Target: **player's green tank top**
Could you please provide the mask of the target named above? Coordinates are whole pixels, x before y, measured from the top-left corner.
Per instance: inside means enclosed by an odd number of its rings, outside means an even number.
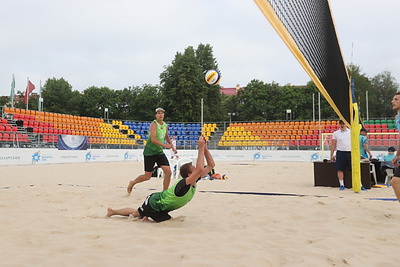
[[[143,152],[144,156],[150,156],[160,154],[164,153],[163,152],[163,147],[159,146],[160,145],[154,144],[151,140],[151,136],[149,131],[147,142]],[[155,120],[152,122],[155,122],[157,126],[156,133],[157,140],[161,142],[162,143],[164,143],[166,134],[167,132],[167,125],[164,121],[162,125],[160,124]]]
[[[180,197],[176,196],[174,192],[176,185],[184,178],[182,178],[171,187],[164,191],[155,193],[150,197],[149,202],[151,206],[154,210],[161,211],[165,211],[167,212],[178,209],[182,207],[188,203],[193,197],[196,191],[196,185],[190,187],[190,188],[186,194]]]

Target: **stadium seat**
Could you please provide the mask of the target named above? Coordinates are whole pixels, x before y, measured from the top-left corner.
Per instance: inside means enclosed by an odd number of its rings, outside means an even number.
[[[10,136],[9,133],[5,132],[3,132],[2,139],[4,141],[9,141],[10,140],[9,137]]]

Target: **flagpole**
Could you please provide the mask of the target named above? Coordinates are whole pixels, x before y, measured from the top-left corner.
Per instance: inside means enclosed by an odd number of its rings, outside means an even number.
[[[11,108],[14,108],[14,104],[13,106],[14,101],[14,97],[15,83],[15,77],[13,73],[11,87],[10,98],[11,104]]]
[[[42,110],[41,103],[42,105],[41,93],[42,89],[41,80],[40,81],[39,93],[38,104],[38,111],[42,111]]]
[[[27,78],[27,82],[26,93],[25,91],[27,101],[25,102],[27,102],[26,105],[26,110],[28,110],[29,102],[29,92],[28,94],[29,88],[29,77]]]

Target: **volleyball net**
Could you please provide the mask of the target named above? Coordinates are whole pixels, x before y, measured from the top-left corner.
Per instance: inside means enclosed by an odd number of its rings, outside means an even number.
[[[352,134],[352,171],[353,191],[361,191],[361,179],[359,159],[360,159],[359,138],[358,136],[360,128],[357,104],[352,96],[352,91],[350,87],[350,79],[343,59],[334,24],[328,0],[253,0],[288,47],[338,116],[351,128]]]

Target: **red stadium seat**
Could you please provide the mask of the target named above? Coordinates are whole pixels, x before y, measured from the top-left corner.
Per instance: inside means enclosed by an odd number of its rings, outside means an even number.
[[[9,133],[5,132],[3,132],[3,135],[2,140],[5,141],[9,141]]]
[[[316,140],[312,140],[311,143],[312,146],[317,146],[317,141]]]
[[[376,140],[370,140],[369,143],[370,146],[376,146]]]

